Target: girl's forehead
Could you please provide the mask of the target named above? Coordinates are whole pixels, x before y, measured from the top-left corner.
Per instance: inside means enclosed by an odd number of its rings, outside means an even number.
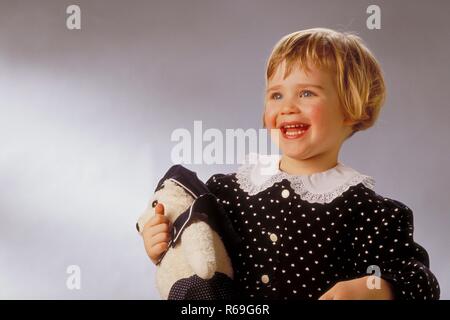
[[[298,64],[292,66],[291,70],[288,70],[285,62],[282,62],[276,69],[273,76],[267,81],[272,85],[293,81],[300,82],[312,83],[326,85],[327,83],[331,83],[332,78],[331,72],[323,68],[320,68],[312,64],[306,66],[302,66]]]

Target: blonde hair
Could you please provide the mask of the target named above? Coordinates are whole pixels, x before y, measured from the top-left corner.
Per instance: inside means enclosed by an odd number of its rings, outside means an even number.
[[[338,32],[330,29],[320,28],[315,28],[295,32],[284,36],[275,46],[267,62],[266,77],[266,85],[282,62],[286,60],[286,69],[284,77],[288,76],[295,65],[307,71],[309,63],[313,63],[316,67],[325,69],[333,72],[340,102],[343,108],[345,118],[356,122],[352,127],[352,132],[348,137],[352,136],[355,132],[364,130],[374,125],[385,100],[386,93],[385,84],[380,65],[374,56],[359,37],[353,34]],[[264,116],[263,123],[265,128]]]

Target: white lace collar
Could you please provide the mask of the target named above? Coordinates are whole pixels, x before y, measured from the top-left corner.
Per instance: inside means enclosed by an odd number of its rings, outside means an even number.
[[[250,195],[254,195],[285,179],[289,181],[292,188],[301,199],[313,203],[329,203],[346,191],[352,186],[362,183],[368,188],[373,190],[375,185],[374,179],[370,176],[364,175],[340,162],[334,167],[328,170],[322,172],[305,175],[292,175],[282,171],[279,168],[280,155],[265,155],[251,154],[246,157],[244,164],[238,168],[236,175],[237,181],[241,189]]]

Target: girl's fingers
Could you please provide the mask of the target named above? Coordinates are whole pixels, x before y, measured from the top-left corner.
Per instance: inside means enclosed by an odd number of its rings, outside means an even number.
[[[169,219],[165,216],[160,214],[157,214],[150,218],[150,219],[144,226],[144,230],[152,227],[156,225],[157,225],[165,223],[169,223]]]
[[[168,223],[160,223],[162,224],[157,224],[159,225],[152,226],[146,229],[144,229],[144,237],[149,237],[151,238],[160,233],[169,233],[170,229],[170,227]]]
[[[154,246],[162,242],[164,242],[168,243],[170,240],[170,234],[167,232],[161,232],[152,237],[151,241],[151,245]]]
[[[152,261],[156,264],[161,254],[167,251],[171,236],[170,229],[171,231],[171,224],[164,211],[164,206],[162,203],[158,203],[154,208],[156,214],[150,218],[144,226],[142,233],[144,240],[144,244],[148,255]]]
[[[153,261],[154,260],[158,260],[158,259],[162,253],[166,251],[168,248],[168,243],[166,242],[160,242],[152,247],[150,251],[151,251],[150,254],[149,254]]]
[[[164,207],[162,203],[158,203],[155,208],[155,213],[159,215],[164,215]]]
[[[144,240],[145,242],[145,247],[148,255],[155,265],[157,261],[163,252],[165,252],[168,248],[168,242],[160,242],[156,244],[153,245],[149,243],[150,242]]]

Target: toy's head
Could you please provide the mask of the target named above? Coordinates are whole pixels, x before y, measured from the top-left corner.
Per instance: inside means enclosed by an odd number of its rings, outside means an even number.
[[[193,196],[185,189],[171,179],[168,179],[158,186],[157,190],[149,202],[147,208],[138,220],[136,227],[138,231],[141,235],[145,225],[155,214],[155,208],[158,203],[162,203],[164,207],[164,215],[173,223],[179,215],[186,211],[190,207],[194,200]]]
[[[155,190],[154,195],[150,201],[147,208],[138,220],[136,227],[141,236],[145,225],[155,214],[155,208],[158,203],[164,204],[164,213],[172,224],[173,239],[172,246],[176,244],[185,227],[190,224],[187,222],[199,219],[207,222],[225,241],[225,245],[229,252],[242,240],[234,230],[229,218],[215,196],[210,192],[205,184],[197,177],[196,173],[180,165],[173,165],[159,182]]]

